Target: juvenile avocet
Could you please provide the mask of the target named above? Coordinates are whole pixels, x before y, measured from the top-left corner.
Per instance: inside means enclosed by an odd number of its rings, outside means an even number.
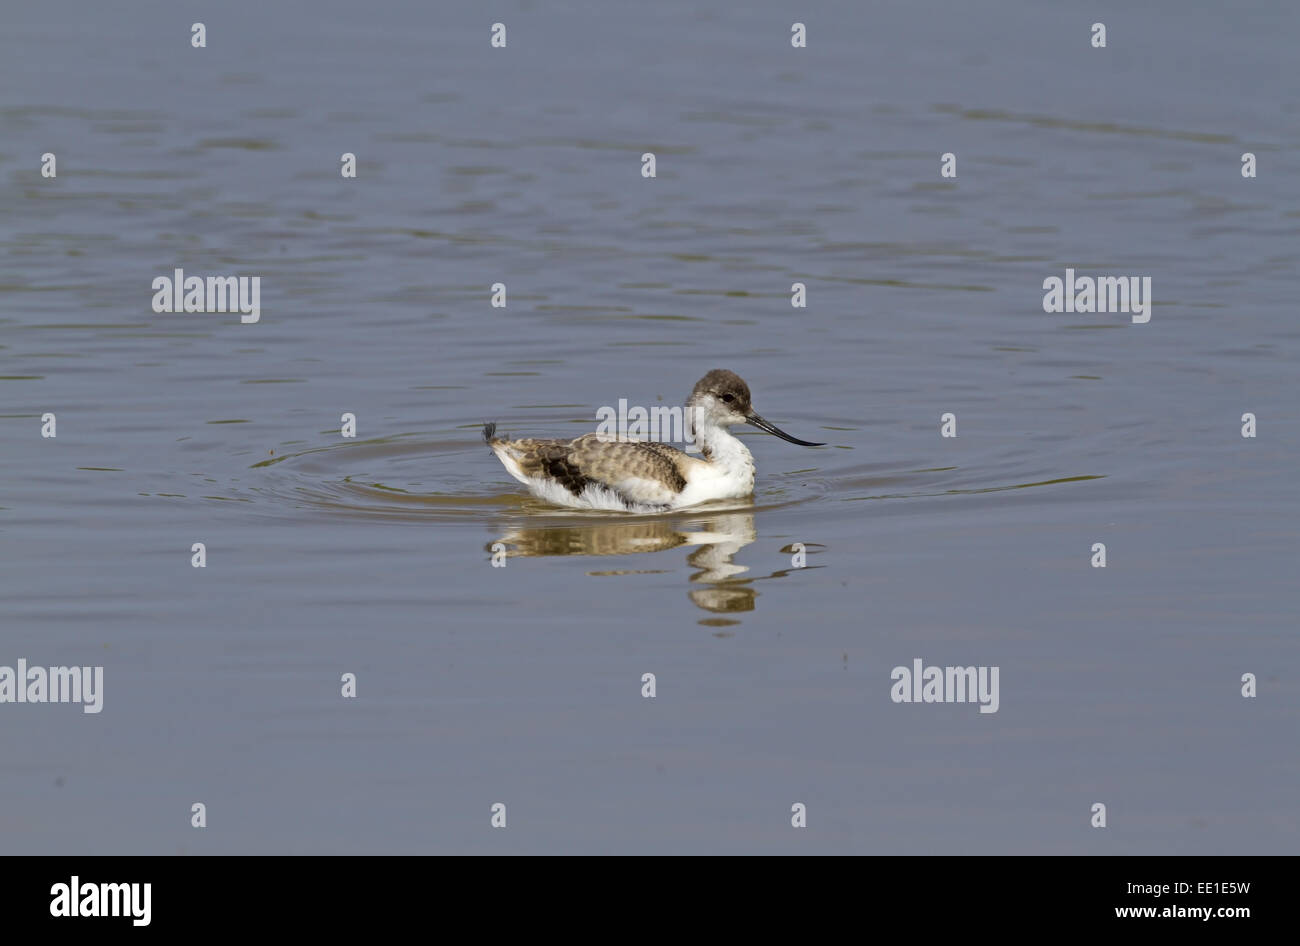
[[[495,423],[484,425],[484,438],[509,473],[539,498],[562,506],[629,512],[656,512],[687,507],[715,500],[747,497],[754,491],[755,465],[750,451],[727,428],[745,422],[800,446],[823,446],[789,436],[753,411],[748,385],[729,370],[712,370],[696,384],[686,404],[696,444],[704,455],[702,460],[660,442],[621,439],[594,433],[571,440],[549,439],[511,439],[495,437]]]

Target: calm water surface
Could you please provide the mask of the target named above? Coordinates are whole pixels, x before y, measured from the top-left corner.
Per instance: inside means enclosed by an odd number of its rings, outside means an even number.
[[[786,4],[729,9],[673,2],[504,6],[318,3],[310,15],[265,5],[23,4],[0,35],[0,663],[103,665],[104,707],[0,705],[0,850],[28,853],[445,852],[1294,853],[1297,847],[1297,395],[1298,7],[1197,3],[1092,3],[1084,13],[1041,3],[801,5],[810,47],[791,49]],[[516,435],[556,436],[593,430],[599,405],[676,403],[714,366],[745,376],[760,412],[797,436],[830,443],[810,451],[749,431],[760,474],[753,505],[642,518],[558,511],[527,497],[479,440],[484,420]],[[891,668],[925,662],[1000,666],[1000,710],[891,703]],[[1146,326],[1118,314],[1044,314],[1042,280],[1065,271],[1152,277],[1155,306]],[[262,317],[153,313],[150,281],[173,271],[262,276]],[[491,20],[507,23],[508,49],[488,48]],[[1108,49],[1089,48],[1091,22],[1108,23]],[[508,284],[508,308],[488,307],[488,286]],[[791,803],[808,805],[808,830],[790,829]],[[938,177],[941,153],[957,154],[957,180]],[[489,828],[492,803],[508,804],[508,829]],[[1109,828],[1088,826],[1093,802],[1108,804]],[[1259,178],[1240,177],[1241,152],[1257,154]],[[341,153],[357,154],[357,180],[339,177]],[[358,699],[340,699],[342,673],[358,675]],[[657,153],[658,178],[640,178],[642,152]],[[208,48],[189,47],[194,20],[207,24]],[[339,437],[341,413],[357,415],[357,439]],[[790,307],[791,283],[807,284],[808,308]],[[1244,672],[1258,675],[1259,698],[1240,697]],[[39,437],[43,413],[57,414],[57,439]],[[1089,567],[1094,542],[1107,544],[1108,568]],[[209,808],[205,831],[188,824],[195,801]],[[1242,413],[1258,416],[1259,437],[1240,437]],[[958,437],[939,437],[942,413],[957,415]],[[45,151],[57,154],[58,178],[39,176]],[[657,674],[657,699],[640,698],[644,672]],[[207,568],[190,567],[192,543],[206,543]],[[509,549],[506,568],[489,566],[494,542]]]

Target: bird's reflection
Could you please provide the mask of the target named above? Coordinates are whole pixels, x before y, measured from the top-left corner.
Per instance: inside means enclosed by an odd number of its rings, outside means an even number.
[[[735,577],[749,571],[748,567],[733,563],[733,557],[742,548],[757,539],[753,514],[730,514],[705,521],[705,529],[685,534],[686,543],[697,547],[687,556],[688,563],[699,570],[690,577],[692,583],[701,582],[706,584],[689,592],[690,599],[700,608],[717,613],[730,613],[754,610],[757,593],[750,585],[749,580]]]
[[[566,521],[559,525],[536,520],[512,524],[499,539],[511,557],[582,555],[607,556],[659,552],[683,546],[693,547],[685,560],[696,570],[690,577],[690,583],[700,585],[687,592],[692,603],[706,611],[727,615],[754,610],[758,594],[751,582],[765,576],[743,577],[750,569],[733,561],[735,554],[757,540],[754,515],[744,511],[671,518],[627,521],[605,519],[589,522]],[[636,573],[631,571],[601,571],[602,575]],[[708,620],[708,624],[730,624],[734,621]],[[765,577],[783,577],[787,569]]]

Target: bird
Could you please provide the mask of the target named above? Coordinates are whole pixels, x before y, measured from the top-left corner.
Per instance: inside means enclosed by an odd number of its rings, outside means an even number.
[[[755,462],[748,448],[728,430],[732,425],[749,424],[799,446],[817,447],[826,445],[797,439],[771,424],[753,410],[749,386],[734,371],[716,368],[703,376],[695,385],[685,405],[693,440],[702,453],[701,459],[662,442],[623,438],[597,432],[570,439],[512,439],[496,436],[496,423],[484,424],[483,437],[510,475],[527,487],[538,498],[559,506],[619,512],[651,513],[675,510],[713,501],[746,498],[754,492]]]

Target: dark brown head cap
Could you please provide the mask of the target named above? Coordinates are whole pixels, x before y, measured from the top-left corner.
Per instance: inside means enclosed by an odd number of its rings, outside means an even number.
[[[695,385],[688,403],[695,403],[706,394],[711,394],[739,413],[748,414],[751,410],[751,396],[747,384],[734,372],[723,369],[715,369],[710,371]]]

